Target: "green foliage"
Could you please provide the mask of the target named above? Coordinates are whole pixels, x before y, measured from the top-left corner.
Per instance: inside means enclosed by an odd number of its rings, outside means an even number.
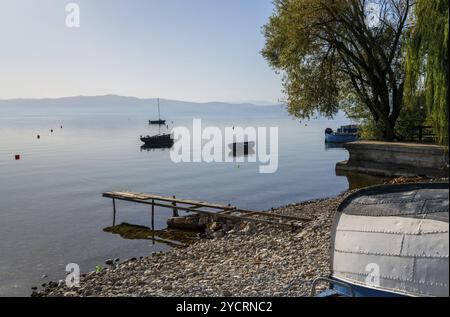
[[[383,131],[383,138],[394,139],[394,127],[402,107],[405,71],[402,50],[407,19],[412,5],[410,0],[378,0],[381,9],[380,25],[371,29],[365,22],[366,14],[364,7],[366,0],[343,0],[339,1],[321,0],[274,0],[275,10],[264,30],[266,41],[262,54],[273,68],[283,75],[283,85],[289,112],[299,118],[309,118],[318,113],[331,118],[339,109],[356,107],[355,104],[361,105]]]
[[[427,114],[424,108],[423,98],[409,107],[403,107],[399,115],[395,129],[396,139],[400,141],[418,141],[418,127],[430,124]],[[359,121],[361,127],[360,132],[361,139],[366,140],[379,140],[383,138],[383,125],[375,122],[368,112],[363,109],[365,108],[360,106],[358,107],[346,108],[346,113],[348,117]]]
[[[378,140],[382,139],[383,135],[383,127],[375,122],[373,119],[368,119],[361,124],[360,129],[360,138],[363,140]]]
[[[418,135],[418,127],[426,124],[426,112],[421,102],[416,102],[410,107],[404,107],[401,112],[396,126],[396,134],[398,138],[402,141],[417,141]]]
[[[449,0],[417,0],[415,8],[415,26],[412,30],[407,52],[407,75],[406,90],[408,99],[413,99],[418,95],[423,94],[425,98],[425,106],[428,116],[433,127],[439,143],[448,146],[449,142],[448,131],[449,111],[448,96],[448,44],[449,22]]]

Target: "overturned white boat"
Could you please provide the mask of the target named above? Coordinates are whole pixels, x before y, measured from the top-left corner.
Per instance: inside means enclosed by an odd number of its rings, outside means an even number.
[[[344,200],[336,214],[332,235],[331,252],[332,276],[315,281],[325,280],[330,283],[330,288],[318,296],[449,296],[449,183],[425,184],[383,185],[363,189],[351,195]]]

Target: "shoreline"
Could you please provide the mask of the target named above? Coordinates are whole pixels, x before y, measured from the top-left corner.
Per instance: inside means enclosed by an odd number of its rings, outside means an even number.
[[[32,296],[67,297],[111,297],[136,297],[140,296],[161,297],[179,296],[184,297],[249,297],[291,297],[310,296],[310,287],[315,278],[327,276],[331,273],[329,268],[331,229],[335,211],[344,198],[355,191],[351,190],[330,198],[295,203],[272,209],[271,212],[286,215],[308,216],[312,221],[304,222],[300,230],[293,232],[263,224],[239,223],[233,226],[225,224],[221,226],[216,221],[209,224],[212,239],[200,239],[196,242],[184,247],[176,247],[162,253],[157,253],[138,259],[134,258],[104,269],[100,272],[92,272],[81,275],[79,288],[68,288],[63,284],[52,283],[41,291],[34,291]],[[398,183],[408,181],[408,179],[393,179],[389,183]]]

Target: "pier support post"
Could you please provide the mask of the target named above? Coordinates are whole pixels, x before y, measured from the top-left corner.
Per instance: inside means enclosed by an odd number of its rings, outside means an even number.
[[[115,200],[114,198],[112,199],[113,203],[113,227],[115,226],[116,216],[116,207]]]
[[[173,207],[174,205],[173,212],[173,217],[179,217],[178,210],[176,207],[176,202],[174,202],[176,201],[172,202]],[[173,195],[173,199],[176,199],[175,195],[174,197]]]
[[[154,200],[152,200],[152,204],[151,217],[151,226],[153,232],[154,230],[154,211],[155,209]]]

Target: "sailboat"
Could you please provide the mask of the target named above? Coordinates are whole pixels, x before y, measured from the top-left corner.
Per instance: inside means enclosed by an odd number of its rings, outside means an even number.
[[[173,146],[174,142],[173,138],[171,134],[163,134],[159,133],[158,135],[148,136],[140,136],[140,139],[144,144],[143,148],[149,149],[156,148],[170,148]]]
[[[147,136],[141,136],[140,139],[144,144],[141,148],[142,149],[152,149],[171,148],[175,142],[170,134],[159,134],[161,135]]]
[[[173,146],[174,142],[172,135],[170,134],[165,133],[161,134],[161,126],[165,124],[165,120],[158,119],[160,120],[156,121],[150,121],[150,124],[158,124],[158,126],[159,130],[157,135],[149,136],[151,135],[144,136],[140,136],[140,140],[145,144],[141,147],[141,151],[143,149],[149,150],[147,149],[157,149],[170,148]],[[159,108],[159,98],[158,100],[158,110]]]
[[[160,101],[158,97],[158,120],[149,120],[149,124],[152,124],[165,125],[166,121],[167,120],[162,120],[160,114]]]

